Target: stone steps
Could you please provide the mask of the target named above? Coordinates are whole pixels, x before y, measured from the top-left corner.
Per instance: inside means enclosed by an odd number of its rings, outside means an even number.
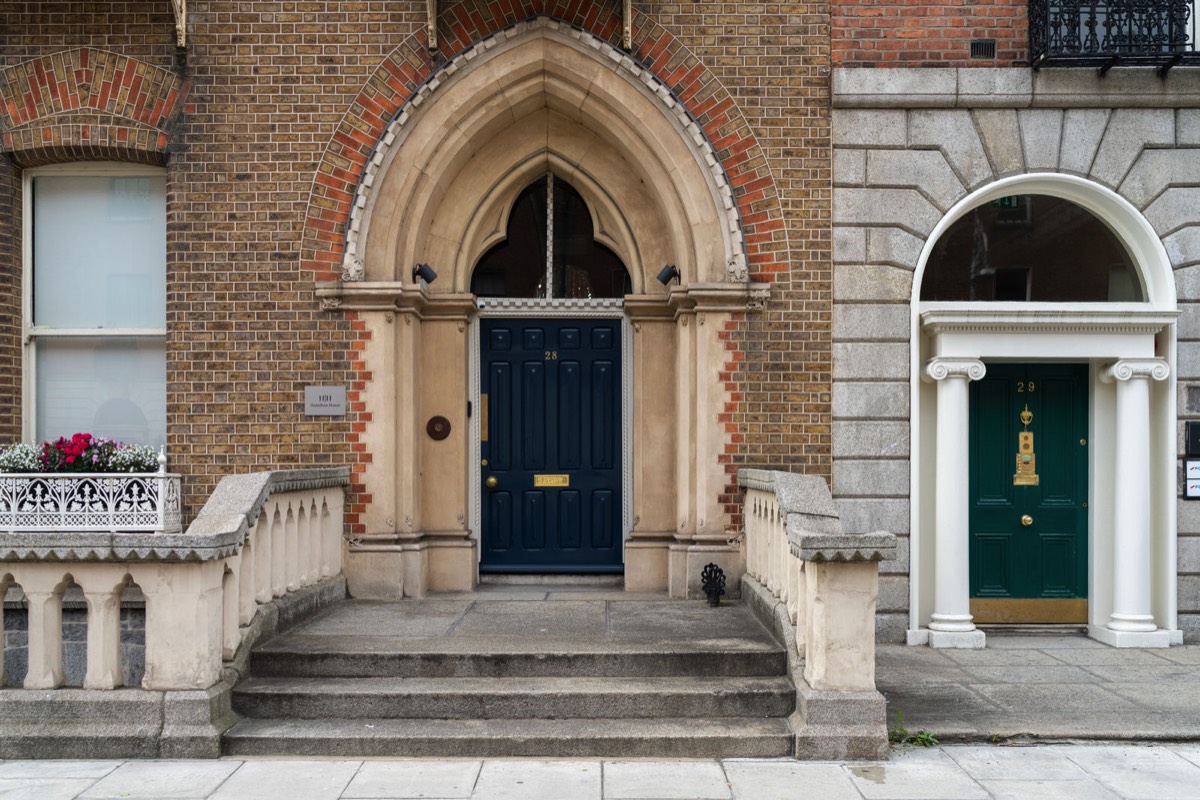
[[[733,607],[711,615],[697,605],[659,603],[641,610],[628,604],[612,608],[590,603],[474,605],[477,622],[454,622],[460,606],[439,600],[403,606],[405,613],[363,605],[349,608],[257,646],[250,658],[250,676],[233,690],[232,707],[241,718],[224,736],[224,751],[231,756],[274,755],[473,757],[776,757],[793,755],[797,743],[791,725],[798,696],[788,676],[786,653],[744,610]],[[609,624],[589,635],[574,630],[604,620]],[[504,631],[482,631],[485,616]]]
[[[500,678],[251,678],[233,691],[233,710],[244,717],[318,719],[326,718],[369,719],[394,718],[427,719],[552,719],[582,717],[595,719],[677,717],[714,718],[787,716],[795,707],[796,689],[783,677],[616,678],[512,677]]]
[[[287,755],[346,757],[639,757],[652,758],[783,757],[792,755],[793,738],[786,719],[671,719],[640,720],[620,719],[527,719],[423,720],[401,719],[365,720],[335,719],[313,720],[246,719],[239,722],[225,735],[225,753],[232,756]]]
[[[780,646],[751,639],[707,639],[684,642],[677,640],[604,640],[555,637],[480,637],[470,638],[307,635],[281,635],[255,650],[251,658],[251,674],[259,677],[654,677],[784,675],[787,657]]]

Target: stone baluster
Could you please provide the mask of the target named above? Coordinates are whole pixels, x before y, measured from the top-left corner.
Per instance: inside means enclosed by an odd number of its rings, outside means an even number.
[[[271,591],[273,597],[279,597],[285,594],[287,588],[286,559],[286,538],[285,527],[279,501],[275,498],[271,498],[263,512],[269,514],[271,531],[270,537],[271,549]]]
[[[22,570],[20,577],[28,614],[28,629],[27,652],[28,666],[24,684],[24,689],[55,689],[64,684],[62,628],[62,605],[63,593],[71,578],[64,576],[61,565],[49,564],[32,564]]]
[[[320,494],[315,494],[306,501],[308,508],[307,518],[308,522],[308,549],[311,581],[315,583],[322,579],[323,533],[320,520]]]
[[[256,611],[256,602],[258,557],[258,546],[254,538],[254,528],[252,528],[243,547],[239,560],[239,595],[238,602],[239,614],[238,619],[239,625],[247,625],[251,622]]]
[[[240,603],[241,565],[243,560],[240,555],[225,560],[222,581],[222,658],[229,660],[233,658],[240,643]]]
[[[77,580],[83,591],[87,608],[87,666],[83,685],[85,689],[112,689],[124,684],[120,661],[120,624],[121,598],[126,585],[126,569],[121,565],[88,565],[78,570]]]
[[[300,553],[298,523],[294,499],[295,498],[281,498],[281,504],[287,508],[284,516],[286,567],[286,591],[293,591],[300,587]]]
[[[272,535],[272,518],[268,508],[264,508],[259,514],[252,533],[255,556],[255,599],[258,604],[269,603],[272,597],[272,585],[273,551],[271,539]]]

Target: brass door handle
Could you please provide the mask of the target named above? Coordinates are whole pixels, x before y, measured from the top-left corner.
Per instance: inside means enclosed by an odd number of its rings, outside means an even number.
[[[488,476],[484,482],[485,486],[489,489],[493,489],[497,487],[499,483],[498,479],[494,476]]]
[[[1027,527],[1033,525],[1033,519],[1030,515],[1026,514],[1021,516],[1021,524]]]

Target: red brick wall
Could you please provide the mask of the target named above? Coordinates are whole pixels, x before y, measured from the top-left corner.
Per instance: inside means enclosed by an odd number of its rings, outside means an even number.
[[[832,58],[835,66],[854,67],[911,67],[934,66],[957,67],[989,67],[1026,65],[1028,48],[1027,3],[1014,0],[936,0],[930,2],[872,2],[868,0],[836,0],[831,9]],[[969,58],[969,42],[973,39],[992,39],[996,41],[995,59],[978,60]]]
[[[20,251],[21,188],[19,171],[6,159],[0,158],[0,376],[19,376],[22,370],[21,331],[22,288]],[[22,420],[22,404],[19,380],[0,380],[0,442],[11,442],[20,440]]]
[[[372,443],[362,440],[362,325],[349,313],[320,311],[312,283],[337,273],[351,196],[370,146],[405,99],[433,68],[423,40],[425,3],[418,0],[335,2],[191,0],[186,63],[177,59],[170,2],[6,2],[0,32],[0,67],[11,82],[0,81],[0,96],[23,99],[30,86],[70,89],[0,109],[0,131],[9,160],[0,176],[0,214],[4,214],[3,179],[20,165],[87,158],[165,162],[168,170],[168,436],[172,467],[186,474],[187,500],[193,511],[224,473],[268,468],[369,462]],[[633,55],[663,79],[691,110],[725,164],[744,225],[752,274],[775,287],[766,312],[738,316],[727,332],[726,468],[732,477],[722,499],[737,507],[732,475],[741,464],[829,474],[830,279],[829,13],[825,4],[688,2],[635,4]],[[443,60],[512,22],[538,14],[555,15],[612,42],[619,41],[619,0],[443,0],[439,28]],[[344,418],[305,419],[301,410],[303,385],[344,382],[351,390],[351,413]],[[101,62],[150,93],[104,95],[79,72]],[[19,242],[0,223],[0,274],[19,274]],[[18,372],[8,372],[0,397],[19,397]],[[351,497],[351,522],[364,499]]]

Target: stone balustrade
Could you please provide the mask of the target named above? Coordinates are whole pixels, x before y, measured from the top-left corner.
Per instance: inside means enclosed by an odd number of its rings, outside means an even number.
[[[783,639],[795,643],[789,659],[795,663],[799,715],[803,723],[797,731],[797,756],[813,758],[885,758],[886,742],[882,696],[875,690],[875,609],[878,592],[878,562],[896,557],[896,536],[885,532],[845,534],[825,479],[776,471],[741,469],[737,475],[745,493],[743,509],[748,588],[743,592],[759,610],[775,604],[774,614],[786,617]]]
[[[110,690],[121,686],[120,641],[121,596],[134,584],[145,598],[145,664],[143,690],[209,689],[220,681],[223,660],[232,658],[259,606],[287,593],[342,573],[343,490],[350,478],[346,469],[310,469],[226,476],[185,533],[135,533],[87,531],[0,533],[0,598],[16,585],[22,591],[28,616],[27,667],[24,689],[54,690],[64,685],[62,608],[64,592],[77,585],[86,601],[87,635],[85,689]]]

